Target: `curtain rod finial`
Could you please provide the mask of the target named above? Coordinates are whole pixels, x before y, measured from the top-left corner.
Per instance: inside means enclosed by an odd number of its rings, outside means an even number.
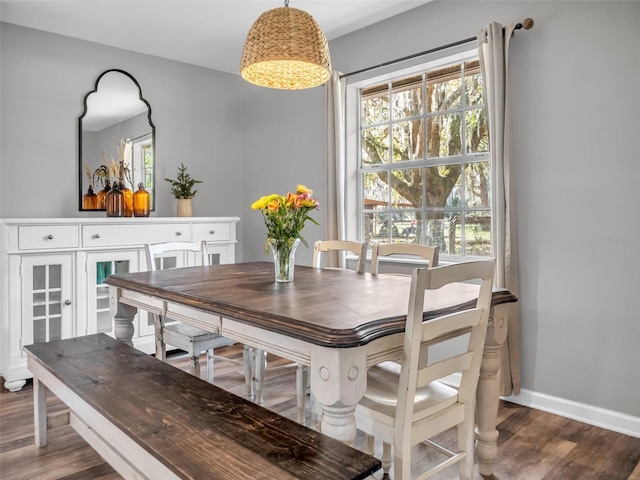
[[[534,20],[531,18],[526,18],[522,23],[522,27],[526,30],[533,28],[534,24]]]

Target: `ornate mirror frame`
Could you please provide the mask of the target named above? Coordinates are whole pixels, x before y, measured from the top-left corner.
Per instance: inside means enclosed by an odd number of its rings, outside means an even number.
[[[93,185],[99,181],[104,186],[104,167],[109,170],[113,162],[124,161],[129,170],[130,188],[135,191],[139,183],[143,183],[144,187],[150,194],[150,210],[155,211],[155,126],[151,118],[152,110],[150,104],[143,96],[140,85],[132,75],[122,69],[109,69],[100,74],[95,82],[94,88],[83,97],[83,110],[78,119],[79,208],[80,211],[104,211],[104,208],[85,208],[83,197],[91,186],[97,195],[100,185]],[[97,99],[101,93],[106,94],[104,89],[108,77],[113,84],[114,74],[124,75],[132,83],[129,95],[120,95],[111,99],[105,109],[121,105],[120,101],[128,98],[127,104],[131,106],[131,111],[121,112],[120,117],[108,119],[103,117],[108,116],[106,112],[96,112],[90,97],[95,94]],[[110,136],[109,147],[110,155],[103,148],[99,155],[94,151],[90,156],[86,144],[89,131],[85,128],[90,119],[96,120],[98,116],[103,122],[103,131],[110,130],[106,136]],[[121,131],[125,126],[125,122],[134,122],[135,127],[130,126],[131,130],[125,133],[135,132],[135,135],[124,135]],[[137,89],[137,100],[142,104],[134,106],[136,102],[130,94]],[[123,155],[126,150],[128,158],[114,158],[119,155]],[[151,157],[151,168],[147,167],[148,160],[144,156]],[[99,92],[100,81],[103,80],[103,90]],[[146,120],[142,117],[146,110]],[[126,144],[128,148],[121,148]],[[90,112],[92,106],[94,111]]]

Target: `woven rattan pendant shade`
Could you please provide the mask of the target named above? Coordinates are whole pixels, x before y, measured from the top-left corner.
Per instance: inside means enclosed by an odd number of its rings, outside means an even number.
[[[263,13],[252,26],[245,42],[240,68],[241,76],[247,81],[259,86],[289,90],[304,89],[324,84],[331,75],[330,56],[326,37],[317,23],[307,12],[291,7],[281,7]]]

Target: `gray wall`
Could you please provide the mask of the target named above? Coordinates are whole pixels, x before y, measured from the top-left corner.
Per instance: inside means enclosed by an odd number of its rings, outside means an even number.
[[[640,164],[635,143],[639,102],[636,84],[640,74],[639,2],[471,2],[434,2],[330,43],[334,69],[347,72],[473,36],[490,21],[510,22],[532,17],[537,23],[532,31],[518,31],[512,43],[511,68],[520,239],[523,389],[639,416],[640,315],[634,305],[640,282]],[[196,215],[240,215],[238,260],[262,260],[265,232],[260,214],[248,208],[257,197],[274,192],[283,193],[301,183],[315,189],[323,207],[326,203],[325,101],[323,88],[291,93],[248,86],[236,76],[2,24],[2,141],[0,214],[9,217],[82,216],[77,211],[76,118],[81,109],[81,99],[101,72],[109,68],[127,69],[139,82],[152,107],[157,133],[158,179],[173,175],[182,160],[196,177],[205,181],[196,198]],[[166,187],[159,195],[157,216],[174,215],[175,203]],[[47,202],[15,202],[24,186],[47,193]],[[322,208],[315,216],[322,226],[307,226],[304,233],[309,241],[324,237],[325,212]],[[310,263],[311,251],[301,246],[297,263]]]
[[[532,17],[536,23],[531,31],[518,30],[511,44],[511,79],[517,177],[517,211],[519,218],[523,389],[640,416],[640,314],[635,302],[640,290],[640,166],[637,143],[637,118],[640,102],[636,87],[640,72],[639,2],[455,2],[434,2],[330,43],[334,69],[349,72],[473,36],[492,20],[506,23]]]
[[[82,98],[92,89],[99,74],[108,69],[117,68],[127,71],[136,78],[152,108],[152,119],[156,127],[157,195],[155,216],[174,216],[178,204],[171,194],[165,177],[175,178],[179,164],[184,161],[193,177],[203,181],[194,202],[194,213],[199,216],[239,216],[243,214],[242,202],[229,201],[242,196],[243,167],[242,82],[238,76],[30,29],[2,23],[0,32],[2,125],[0,199],[1,217],[87,217],[104,216],[104,212],[78,212],[77,117],[82,113]],[[17,201],[25,191],[43,193],[22,201]],[[239,248],[237,257],[243,258]]]

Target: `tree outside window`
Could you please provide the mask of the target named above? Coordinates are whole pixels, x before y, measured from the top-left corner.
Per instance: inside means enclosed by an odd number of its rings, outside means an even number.
[[[423,72],[417,75],[360,88],[359,149],[360,212],[362,239],[372,243],[413,243],[440,246],[441,254],[459,256],[491,256],[491,216],[489,139],[479,63],[476,59]]]

